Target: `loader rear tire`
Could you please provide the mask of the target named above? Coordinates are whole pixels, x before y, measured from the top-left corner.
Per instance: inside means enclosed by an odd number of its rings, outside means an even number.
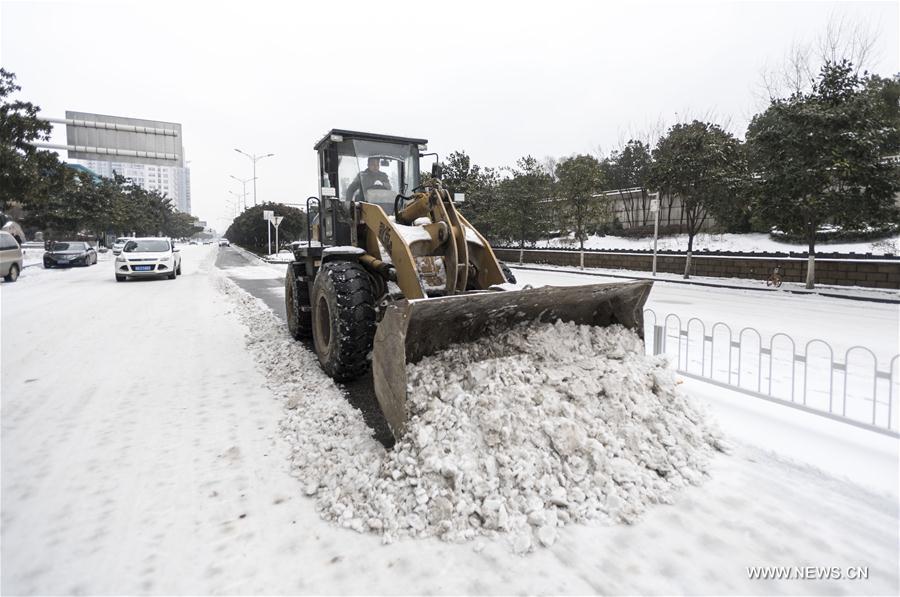
[[[371,350],[375,331],[375,314],[372,284],[366,271],[357,261],[332,261],[324,264],[317,274],[313,286],[312,320],[314,347],[321,366],[326,373],[337,381],[347,381],[359,377],[367,371],[369,366],[368,356]]]
[[[517,283],[516,279],[510,268],[506,264],[501,262],[500,265],[501,270],[508,283],[515,284]]]
[[[289,264],[285,279],[285,306],[289,331],[295,340],[306,340],[312,338],[313,333],[312,326],[312,317],[308,282],[304,280],[299,280],[293,266]]]

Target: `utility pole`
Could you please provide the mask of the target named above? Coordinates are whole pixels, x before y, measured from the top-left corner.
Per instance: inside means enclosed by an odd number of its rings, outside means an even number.
[[[254,206],[258,205],[257,204],[256,179],[257,181],[256,170],[256,163],[260,160],[265,158],[274,156],[274,154],[272,153],[261,155],[253,154],[249,154],[239,149],[235,148],[234,150],[239,153],[247,157],[252,161],[253,167],[253,186]]]

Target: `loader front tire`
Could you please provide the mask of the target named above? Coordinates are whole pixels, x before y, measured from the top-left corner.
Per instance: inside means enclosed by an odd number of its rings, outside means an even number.
[[[289,331],[295,340],[304,340],[312,338],[313,334],[308,282],[299,279],[293,266],[289,264],[285,280],[285,306]]]
[[[501,270],[508,283],[514,284],[518,283],[512,271],[505,263],[501,262],[500,265]]]
[[[326,373],[337,381],[349,381],[365,373],[369,366],[368,355],[371,350],[375,329],[375,312],[372,285],[367,272],[357,261],[334,261],[325,263],[318,272],[313,283],[312,306],[312,322],[314,347],[321,366]]]

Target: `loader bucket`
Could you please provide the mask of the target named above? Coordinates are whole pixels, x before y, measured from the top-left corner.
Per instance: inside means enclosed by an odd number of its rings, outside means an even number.
[[[559,320],[597,326],[619,324],[634,330],[643,338],[643,306],[652,287],[652,281],[631,282],[562,287],[548,286],[523,290],[478,292],[445,297],[396,302],[388,307],[377,329],[374,341],[372,363],[375,393],[393,435],[398,440],[404,433],[407,421],[407,383],[406,366],[453,344],[469,342],[528,321],[553,322]]]

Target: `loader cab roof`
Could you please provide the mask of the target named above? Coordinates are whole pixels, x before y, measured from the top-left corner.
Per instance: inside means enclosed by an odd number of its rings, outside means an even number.
[[[341,137],[345,140],[350,139],[368,141],[378,141],[408,145],[427,145],[427,139],[402,137],[401,136],[387,135],[339,129],[333,129],[326,134],[315,144],[314,149],[317,151],[335,141],[334,136]]]

